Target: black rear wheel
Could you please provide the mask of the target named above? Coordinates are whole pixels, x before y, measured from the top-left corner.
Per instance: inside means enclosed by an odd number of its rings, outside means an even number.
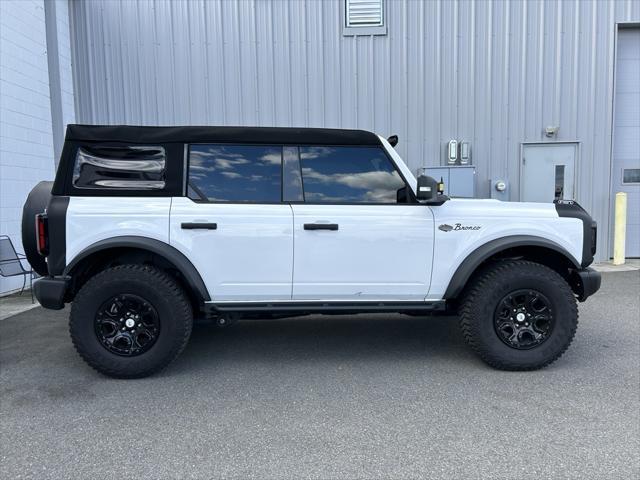
[[[543,265],[523,260],[497,262],[487,266],[472,279],[462,302],[460,312],[460,324],[466,341],[484,361],[495,368],[507,370],[532,370],[541,368],[555,361],[566,351],[576,332],[578,316],[575,296],[567,283],[558,273]]]
[[[158,312],[148,301],[137,295],[126,293],[111,297],[100,306],[96,315],[94,325],[96,334],[100,342],[108,351],[121,356],[135,356],[143,354],[153,346],[160,334],[160,321]]]
[[[165,273],[153,267],[140,265],[122,265],[104,270],[89,280],[78,293],[72,306],[70,321],[70,331],[73,342],[79,354],[88,364],[105,375],[121,378],[131,378],[148,376],[165,367],[179,355],[186,345],[192,329],[192,309],[185,294],[175,280]]]

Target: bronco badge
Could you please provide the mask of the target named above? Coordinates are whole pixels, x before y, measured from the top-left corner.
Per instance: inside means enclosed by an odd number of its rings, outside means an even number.
[[[452,231],[469,230],[477,230],[481,229],[481,226],[472,225],[470,226],[466,226],[456,222],[455,226],[452,226],[447,224],[443,224],[438,227],[440,231],[448,232],[454,230]]]

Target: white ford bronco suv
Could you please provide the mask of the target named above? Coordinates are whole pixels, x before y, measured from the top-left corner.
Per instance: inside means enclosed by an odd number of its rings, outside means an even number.
[[[574,337],[578,320],[577,305],[600,288],[600,275],[590,268],[596,248],[596,226],[590,216],[573,200],[550,203],[516,203],[485,199],[450,199],[441,193],[441,184],[428,177],[415,178],[388,141],[368,131],[295,128],[91,126],[69,125],[55,181],[38,183],[25,202],[22,225],[24,249],[33,268],[43,277],[34,283],[35,295],[44,307],[58,310],[71,301],[70,334],[79,355],[96,370],[114,377],[145,377],[166,366],[181,353],[191,334],[193,318],[209,317],[224,325],[243,318],[273,318],[311,314],[351,314],[371,312],[400,312],[413,315],[458,313],[463,336],[476,353],[489,365],[504,370],[532,370],[546,366],[562,355]]]

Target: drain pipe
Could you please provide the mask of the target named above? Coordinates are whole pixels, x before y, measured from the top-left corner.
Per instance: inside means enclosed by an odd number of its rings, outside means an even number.
[[[627,194],[623,192],[618,192],[615,197],[614,244],[613,265],[623,265],[625,261],[626,222],[627,218]]]

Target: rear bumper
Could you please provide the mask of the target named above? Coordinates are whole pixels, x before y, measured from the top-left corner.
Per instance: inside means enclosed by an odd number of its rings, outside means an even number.
[[[577,296],[579,301],[582,302],[599,290],[601,283],[601,274],[593,269],[591,268],[587,268],[580,270],[575,270],[572,277],[572,282],[571,282],[573,289]]]
[[[43,307],[50,309],[58,310],[64,308],[64,299],[67,289],[68,283],[68,279],[61,277],[44,277],[34,282],[33,287],[34,295]]]

